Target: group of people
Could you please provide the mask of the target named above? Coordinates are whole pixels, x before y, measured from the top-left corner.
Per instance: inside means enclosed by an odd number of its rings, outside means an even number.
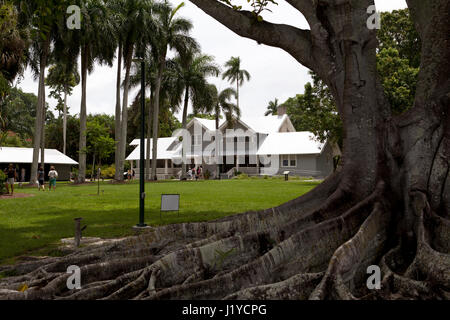
[[[203,178],[203,168],[201,165],[197,167],[192,167],[192,168],[188,170],[187,174],[188,174],[190,180],[197,180]]]
[[[52,166],[51,165],[49,173],[48,171],[49,185],[49,191],[51,191],[53,186],[53,188],[54,192],[56,189],[56,181],[58,177],[58,172],[56,171],[54,166]],[[38,180],[38,189],[40,192],[41,188],[44,192],[45,190],[45,172],[42,166],[40,166],[38,172],[37,176]]]
[[[19,179],[16,167],[12,164],[8,164],[10,165],[6,169],[5,167],[4,173],[6,176],[6,183],[5,183],[7,195],[14,195],[14,186],[15,182],[19,182]],[[56,190],[56,181],[58,177],[58,173],[54,166],[51,166],[49,171],[47,175],[49,179],[49,191],[54,190]],[[37,173],[37,177],[38,191],[42,190],[45,191],[45,172],[42,166],[40,166]],[[25,182],[25,170],[26,169],[22,168],[22,176],[19,183]]]

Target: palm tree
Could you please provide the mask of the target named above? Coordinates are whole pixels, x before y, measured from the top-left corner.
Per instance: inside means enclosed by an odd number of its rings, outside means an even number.
[[[45,72],[51,52],[51,46],[57,34],[63,32],[63,27],[61,23],[64,17],[67,6],[63,2],[55,0],[49,1],[23,1],[20,3],[21,7],[21,19],[29,23],[32,31],[31,35],[32,43],[28,57],[28,62],[36,78],[39,78],[38,91],[38,100],[36,110],[35,129],[33,143],[33,158],[30,177],[30,184],[35,184],[37,179],[36,175],[37,173],[39,158],[39,151],[41,148],[41,165],[44,165],[45,147],[44,135],[45,127],[45,108],[46,104],[45,83]],[[48,12],[52,12],[49,16]]]
[[[121,153],[120,153],[121,119],[121,77],[123,54],[123,44],[124,40],[123,31],[123,25],[126,18],[124,17],[123,10],[126,0],[111,0],[107,2],[111,18],[113,22],[116,35],[117,44],[117,57],[118,65],[117,69],[116,88],[115,120],[115,169],[116,167],[115,176],[115,180],[123,180],[123,174],[118,169],[120,165],[120,159]]]
[[[107,63],[111,67],[115,52],[115,39],[110,35],[114,35],[114,27],[113,20],[110,18],[109,11],[102,0],[90,0],[85,2],[81,2],[81,10],[83,17],[83,28],[76,31],[76,38],[74,38],[81,51],[81,71],[82,93],[80,111],[79,169],[79,173],[78,182],[85,182],[86,164],[86,144],[87,114],[86,106],[87,96],[86,92],[87,84],[87,75],[93,71],[95,61],[101,64]]]
[[[208,90],[207,76],[218,76],[220,72],[219,67],[214,62],[214,57],[196,52],[192,53],[190,52],[182,56],[178,56],[175,60],[176,64],[178,67],[178,79],[185,91],[184,102],[182,117],[182,128],[186,130],[187,122],[187,113],[189,101],[191,101],[195,108],[199,96],[203,95],[204,92]],[[186,173],[186,162],[183,160],[182,167],[182,177],[184,177]]]
[[[234,89],[230,87],[223,90],[219,92],[217,88],[214,84],[208,84],[207,87],[206,94],[200,95],[201,102],[197,104],[203,106],[200,108],[195,108],[194,111],[197,112],[204,112],[209,113],[214,115],[216,131],[220,130],[219,129],[219,122],[222,112],[224,115],[227,122],[231,123],[240,118],[241,112],[238,106],[230,101],[234,95],[235,98],[237,95],[237,93]],[[216,138],[216,159],[219,155],[219,139]],[[219,177],[220,167],[217,161],[216,172],[216,177]]]
[[[265,112],[265,116],[272,115],[277,115],[277,111],[279,106],[278,104],[278,100],[276,97],[274,101],[270,101],[267,107],[267,111]]]
[[[166,65],[166,57],[169,49],[173,49],[181,55],[194,50],[199,46],[194,39],[188,35],[193,26],[189,20],[175,17],[176,13],[185,5],[182,3],[174,9],[167,0],[155,6],[155,12],[157,16],[157,24],[156,29],[151,39],[152,51],[157,67],[157,75],[153,108],[153,137],[152,160],[152,179],[156,179],[156,172],[158,128],[159,120],[158,122],[160,97],[161,86]]]
[[[75,86],[79,84],[80,80],[80,76],[77,70],[78,69],[77,64],[69,60],[67,61],[56,61],[54,65],[49,69],[48,75],[46,79],[46,84],[54,90],[50,92],[50,96],[52,96],[58,100],[58,106],[62,106],[63,118],[63,154],[66,154],[67,118],[67,97],[72,94],[72,91]]]
[[[123,56],[125,68],[124,90],[123,95],[121,122],[121,130],[119,148],[119,165],[116,169],[120,175],[116,177],[122,180],[126,153],[127,133],[128,111],[128,94],[130,86],[130,74],[134,52],[143,59],[145,54],[145,50],[149,43],[149,38],[155,28],[152,14],[153,8],[153,3],[148,0],[127,0],[123,7],[123,15],[124,19],[120,29],[123,39]]]
[[[237,108],[239,108],[239,87],[243,85],[245,78],[249,81],[251,77],[248,71],[241,69],[241,62],[240,57],[232,57],[225,63],[225,67],[227,67],[226,71],[223,73],[222,78],[227,80],[231,82],[236,82],[236,94]]]

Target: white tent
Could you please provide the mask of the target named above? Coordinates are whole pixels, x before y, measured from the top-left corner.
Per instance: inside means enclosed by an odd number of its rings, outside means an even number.
[[[33,148],[2,147],[0,147],[0,163],[31,164],[33,160]],[[45,149],[45,162],[49,164],[55,164],[78,165],[78,163],[69,157],[55,149]],[[39,153],[39,162],[40,160],[40,151]]]

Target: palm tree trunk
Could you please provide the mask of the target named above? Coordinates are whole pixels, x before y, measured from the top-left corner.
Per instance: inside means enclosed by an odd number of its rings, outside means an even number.
[[[236,86],[237,88],[236,93],[237,105],[237,109],[239,109],[239,72],[237,75]]]
[[[45,130],[46,114],[45,95],[45,84],[43,88],[42,87],[43,92],[42,99],[43,100],[42,103],[43,107],[42,112],[42,120],[41,139],[41,153],[40,162],[45,171]]]
[[[151,87],[150,92],[150,103],[148,112],[147,131],[146,152],[146,171],[145,169],[146,175],[146,180],[150,180],[151,175],[150,154],[150,141],[151,137],[152,119],[152,115],[153,105],[152,107],[154,97],[153,90]]]
[[[40,59],[40,69],[39,80],[38,97],[36,111],[35,128],[33,146],[33,160],[31,168],[30,177],[30,184],[35,185],[37,180],[37,174],[39,162],[39,152],[41,144],[41,140],[43,127],[42,108],[44,108],[45,102],[45,98],[43,99],[45,95],[45,91],[43,90],[45,86],[45,72],[50,44],[50,40],[46,40],[43,44],[43,50]]]
[[[185,131],[187,124],[187,114],[189,99],[189,87],[187,84],[185,92],[185,97],[183,110],[182,121],[182,127]],[[184,178],[186,175],[186,160],[184,157],[182,160],[182,171],[181,178]]]
[[[159,103],[161,83],[164,70],[165,62],[165,56],[160,59],[159,63],[159,67],[157,81],[156,85],[155,94],[153,113],[153,131],[152,162],[152,174],[151,179],[156,181],[157,177],[156,175],[157,169],[157,142],[159,130],[158,125],[159,127]]]
[[[95,170],[94,172],[95,168],[95,151],[93,154],[93,160],[91,172],[91,183],[92,181],[93,180],[95,176],[94,177]]]
[[[127,137],[128,108],[128,96],[129,88],[130,72],[132,60],[133,50],[133,46],[131,45],[126,48],[125,64],[126,70],[125,78],[124,83],[124,88],[122,108],[121,132],[120,143],[120,148],[119,171],[118,173],[122,176],[121,179],[123,179],[124,165],[126,155]]]
[[[63,119],[63,154],[66,154],[67,135],[67,87],[65,87],[64,96],[64,100]]]
[[[116,167],[115,176],[115,180],[123,180],[123,174],[120,174],[119,170],[120,164],[120,156],[121,154],[120,149],[121,145],[120,141],[121,131],[121,110],[120,93],[122,61],[122,44],[123,43],[119,42],[118,53],[118,67],[117,71],[116,92],[116,96],[115,119],[115,169]]]
[[[81,64],[82,90],[82,94],[80,112],[80,126],[79,149],[79,173],[78,182],[81,183],[85,182],[86,168],[86,134],[87,126],[86,95],[87,67],[88,51],[88,47],[84,46],[82,50]]]
[[[219,149],[220,144],[219,143],[219,138],[217,134],[217,133],[219,129],[219,121],[220,109],[216,107],[215,120],[216,135],[215,139],[216,147],[215,145],[216,161],[216,179],[219,179],[220,173],[220,165],[219,158],[220,154]]]

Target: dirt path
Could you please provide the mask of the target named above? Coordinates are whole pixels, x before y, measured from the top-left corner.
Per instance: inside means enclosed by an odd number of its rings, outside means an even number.
[[[0,200],[7,199],[23,198],[35,196],[34,194],[16,193],[13,194],[15,195],[6,194],[4,195],[0,195]]]

